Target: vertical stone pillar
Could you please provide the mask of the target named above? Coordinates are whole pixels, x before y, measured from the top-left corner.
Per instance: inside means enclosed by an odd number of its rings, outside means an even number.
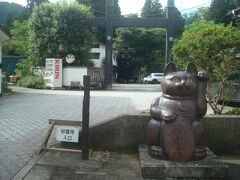
[[[114,1],[112,0],[106,0],[106,51],[106,57],[104,65],[105,65],[104,76],[104,80],[105,88],[112,88],[112,75],[113,77],[112,70],[112,51],[113,33],[113,24],[112,20],[113,14],[113,9]]]
[[[174,0],[168,0],[166,11],[167,24],[166,35],[166,59],[165,64],[169,64],[168,63],[173,61],[172,55],[171,52],[172,44],[174,39],[173,34],[174,36],[174,13],[175,9]]]

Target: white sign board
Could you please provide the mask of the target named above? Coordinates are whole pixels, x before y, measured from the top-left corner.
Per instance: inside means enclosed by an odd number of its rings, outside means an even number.
[[[78,142],[79,138],[79,133],[80,127],[70,126],[57,126],[56,136],[56,140],[58,141],[69,142]]]

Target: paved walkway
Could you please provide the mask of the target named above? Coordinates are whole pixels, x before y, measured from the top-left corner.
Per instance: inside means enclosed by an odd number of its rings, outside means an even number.
[[[14,87],[13,86],[14,94],[10,96],[5,96],[0,98],[0,180],[8,180],[16,174],[25,163],[29,161],[36,152],[39,147],[48,128],[48,119],[53,118],[75,120],[81,120],[82,108],[83,91],[44,90],[36,90]],[[148,109],[153,99],[159,95],[160,91],[160,85],[114,85],[112,90],[102,91],[91,91],[90,112],[90,124],[98,123],[104,120],[123,114],[136,113],[142,110]]]

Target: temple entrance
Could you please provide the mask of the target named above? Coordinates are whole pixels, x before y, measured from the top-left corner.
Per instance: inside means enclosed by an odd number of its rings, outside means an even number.
[[[172,57],[170,52],[171,50],[173,40],[174,30],[175,28],[183,26],[182,25],[181,21],[178,20],[180,19],[176,19],[174,14],[175,10],[174,0],[168,0],[167,6],[166,9],[166,18],[153,17],[145,18],[130,18],[118,17],[114,17],[113,14],[114,1],[112,0],[106,0],[106,15],[105,17],[101,17],[95,18],[90,19],[90,23],[92,23],[92,26],[99,27],[105,27],[106,29],[106,59],[104,68],[104,82],[105,88],[112,88],[113,77],[112,64],[112,55],[113,33],[113,28],[118,27],[138,27],[161,28],[165,28],[166,30],[166,55],[165,64],[169,63],[167,62],[172,62]]]

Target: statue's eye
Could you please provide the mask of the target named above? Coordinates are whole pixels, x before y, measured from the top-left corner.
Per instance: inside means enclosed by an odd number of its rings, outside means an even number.
[[[180,78],[178,77],[174,77],[173,80],[174,81],[176,82],[180,81]]]
[[[192,78],[187,78],[187,82],[192,82]]]

